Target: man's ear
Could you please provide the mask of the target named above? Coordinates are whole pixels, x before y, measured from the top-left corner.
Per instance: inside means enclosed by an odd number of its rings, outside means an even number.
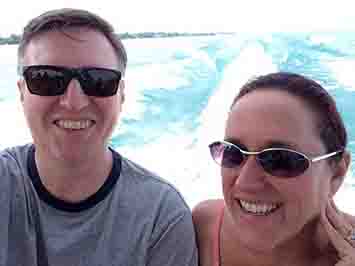
[[[121,104],[123,104],[125,100],[125,82],[122,78],[122,80],[120,80],[119,85],[119,91],[121,99]]]
[[[22,79],[21,78],[17,81],[17,85],[19,92],[20,96],[20,100],[23,104],[24,98],[24,90],[26,89],[26,85],[24,79]]]
[[[348,151],[344,151],[342,155],[342,157],[340,161],[336,164],[334,174],[331,181],[330,188],[330,197],[333,197],[339,189],[343,182],[350,165],[351,160],[351,156],[349,152]]]

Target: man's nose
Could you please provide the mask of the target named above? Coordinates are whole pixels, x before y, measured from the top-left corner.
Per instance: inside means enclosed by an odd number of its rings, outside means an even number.
[[[79,111],[84,108],[88,105],[90,100],[88,95],[85,94],[78,80],[74,79],[72,79],[68,85],[66,89],[64,94],[60,96],[60,104],[64,107],[72,110]]]

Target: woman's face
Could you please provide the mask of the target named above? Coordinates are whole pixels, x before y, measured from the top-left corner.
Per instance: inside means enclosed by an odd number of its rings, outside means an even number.
[[[250,248],[267,251],[282,245],[284,243],[303,244],[305,239],[314,235],[320,212],[325,206],[328,198],[333,196],[332,182],[335,172],[326,159],[314,163],[302,174],[293,178],[276,177],[266,173],[253,156],[249,156],[240,169],[222,168],[221,172],[223,180],[223,191],[227,207],[235,229],[235,233],[242,243]],[[266,148],[277,147],[289,148],[303,153],[311,158],[326,153],[326,149],[317,132],[316,114],[299,98],[288,93],[270,89],[261,91],[252,92],[244,96],[235,104],[228,117],[225,133],[225,140],[240,145],[249,151],[259,151]]]

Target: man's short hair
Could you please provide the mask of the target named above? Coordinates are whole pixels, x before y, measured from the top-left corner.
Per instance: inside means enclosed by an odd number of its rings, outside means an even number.
[[[48,11],[32,19],[24,28],[22,36],[18,48],[18,71],[21,72],[23,65],[23,60],[26,48],[30,41],[37,36],[43,33],[54,30],[63,31],[69,28],[82,27],[91,29],[101,33],[108,39],[117,54],[118,62],[122,63],[125,71],[127,63],[127,53],[118,35],[114,33],[113,25],[97,15],[85,10],[65,8],[64,9],[60,9]]]

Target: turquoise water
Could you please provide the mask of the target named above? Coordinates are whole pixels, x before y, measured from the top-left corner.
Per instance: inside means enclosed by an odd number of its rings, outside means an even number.
[[[126,78],[127,99],[124,105],[124,112],[111,140],[113,146],[128,157],[140,162],[180,187],[184,194],[191,198],[195,190],[218,190],[219,188],[207,188],[207,180],[218,179],[218,173],[208,154],[207,143],[222,136],[225,114],[240,85],[254,75],[280,70],[301,73],[315,79],[325,86],[336,99],[349,131],[349,148],[354,155],[355,147],[355,76],[353,72],[355,68],[355,38],[353,33],[323,33],[321,34],[284,34],[220,36],[130,40],[124,41],[128,51],[129,63]],[[16,46],[0,46],[0,67],[2,75],[0,82],[0,110],[5,116],[5,125],[1,133],[1,147],[28,142],[30,138],[17,104],[18,100],[16,86]],[[355,177],[350,173],[346,180],[349,187],[355,185]],[[198,184],[198,189],[192,184]]]

